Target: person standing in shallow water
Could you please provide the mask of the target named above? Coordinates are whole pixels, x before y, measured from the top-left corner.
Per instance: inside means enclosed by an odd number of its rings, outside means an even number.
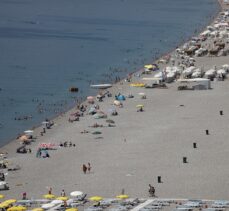
[[[85,164],[83,164],[82,169],[84,174],[86,174],[87,170],[87,168]]]

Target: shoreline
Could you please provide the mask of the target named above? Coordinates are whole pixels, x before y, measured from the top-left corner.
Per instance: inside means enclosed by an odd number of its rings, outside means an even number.
[[[65,112],[64,114],[53,119],[55,123],[54,128],[49,131],[42,137],[39,135],[39,130],[43,129],[40,127],[36,128],[34,134],[38,136],[38,142],[32,143],[33,153],[32,156],[28,154],[24,157],[24,155],[19,155],[14,152],[17,141],[13,141],[6,145],[0,148],[6,150],[8,149],[12,155],[10,157],[14,161],[24,162],[24,159],[31,159],[31,163],[36,161],[37,169],[34,169],[34,172],[31,172],[31,174],[37,175],[39,173],[39,168],[44,171],[47,168],[47,177],[52,169],[55,174],[56,168],[59,168],[59,166],[53,162],[52,158],[50,160],[37,160],[34,158],[34,149],[37,147],[35,145],[47,141],[55,141],[59,142],[63,140],[71,140],[77,136],[76,143],[77,143],[77,154],[74,152],[75,149],[57,149],[59,152],[56,155],[55,152],[50,155],[60,163],[64,176],[58,180],[58,178],[51,180],[51,178],[47,178],[47,182],[42,185],[45,187],[45,185],[53,186],[63,179],[63,184],[66,183],[67,188],[66,189],[75,188],[75,189],[82,189],[82,187],[86,187],[86,192],[94,193],[97,191],[100,193],[103,190],[103,187],[99,188],[94,184],[89,183],[94,180],[101,185],[99,178],[104,178],[105,182],[109,183],[107,177],[113,182],[119,179],[121,184],[127,183],[127,190],[132,191],[133,181],[138,182],[134,180],[134,177],[139,178],[136,175],[139,175],[144,165],[152,165],[155,172],[152,176],[151,166],[146,168],[145,172],[147,176],[149,174],[150,179],[152,177],[155,178],[155,174],[162,174],[163,180],[170,181],[168,186],[171,190],[165,194],[166,189],[163,184],[160,186],[161,189],[157,191],[160,193],[160,191],[167,196],[173,192],[171,183],[174,182],[167,173],[166,169],[172,164],[166,159],[171,159],[171,162],[177,158],[177,152],[187,153],[190,157],[190,162],[192,166],[192,161],[195,165],[199,164],[191,157],[191,152],[189,150],[187,152],[182,150],[182,145],[184,143],[191,144],[188,141],[193,141],[189,137],[196,138],[195,136],[192,135],[192,131],[187,131],[187,135],[186,134],[182,136],[182,130],[177,133],[182,137],[180,138],[170,128],[173,122],[166,115],[169,115],[168,108],[161,105],[170,102],[165,99],[171,96],[171,98],[174,102],[171,101],[171,105],[167,104],[172,111],[177,112],[175,116],[186,118],[188,123],[186,121],[183,122],[184,125],[187,124],[187,127],[191,125],[188,124],[192,116],[186,111],[187,113],[178,112],[176,106],[184,101],[192,105],[190,107],[195,107],[194,103],[187,99],[190,94],[190,97],[198,100],[210,95],[209,91],[200,93],[198,98],[194,93],[188,93],[187,92],[185,94],[174,92],[174,85],[169,85],[169,88],[173,89],[167,93],[162,90],[157,91],[158,93],[151,93],[153,99],[151,102],[149,97],[149,102],[147,101],[144,102],[146,104],[146,115],[139,116],[135,111],[135,106],[137,102],[141,101],[137,99],[133,102],[126,102],[130,106],[128,110],[124,107],[124,110],[121,109],[119,111],[121,114],[116,121],[120,124],[117,124],[118,132],[109,131],[109,128],[105,128],[103,130],[109,132],[107,135],[105,134],[105,142],[100,140],[91,140],[91,138],[86,135],[77,135],[84,128],[87,127],[92,120],[89,121],[87,117],[84,117],[85,119],[80,120],[80,124],[77,123],[78,122],[72,124],[67,122],[68,115],[75,110],[75,107]],[[139,142],[141,136],[139,136],[146,125],[151,124],[150,120],[154,119],[155,123],[151,125],[153,126],[152,129],[156,133],[142,134],[142,139],[146,145],[149,145],[154,154],[155,154],[156,158],[160,156],[160,149],[163,153],[168,154],[168,158],[165,158],[166,156],[160,158],[165,167],[162,169],[159,163],[153,164],[150,163],[150,159],[145,160],[148,161],[149,163],[142,163],[135,160],[138,164],[132,163],[131,159],[136,159],[132,154],[145,153],[143,146]],[[72,173],[73,171],[64,166],[66,161],[69,162],[69,165],[77,166],[81,165],[81,162],[87,162],[89,160],[93,161],[93,168],[95,162],[98,165],[95,167],[95,173],[88,174],[86,179],[85,175],[80,175],[77,167],[76,174],[79,180],[76,183],[76,187],[73,187],[68,184],[71,178],[65,173],[69,170]],[[112,160],[110,164],[115,169],[116,167],[120,168],[121,174],[116,175],[115,173],[112,174],[112,169],[108,168],[108,170],[104,172],[104,164],[102,163],[100,155],[106,155],[110,153],[111,158],[107,158],[109,161]],[[120,84],[123,83],[123,80],[113,85],[111,89],[107,89],[114,95],[116,93],[117,94],[119,91],[125,93],[131,91],[128,84]],[[163,133],[163,127],[171,133],[171,139],[173,140],[173,135],[177,141],[175,145],[167,149],[170,141],[170,136],[168,140],[165,137],[161,138],[159,134],[157,134],[157,129]],[[185,168],[187,172],[179,172],[180,169],[184,167],[179,164],[174,164],[173,168],[177,168],[177,173],[184,174],[183,176],[189,177],[188,173],[193,172]],[[109,108],[111,99],[107,99],[99,105],[105,109]],[[123,164],[119,162],[120,160],[116,156],[112,154],[113,151],[120,152],[120,157],[123,157]],[[141,124],[136,126],[133,121],[137,121],[134,119],[133,112],[135,115],[138,115],[138,119]],[[24,169],[20,171],[26,171],[28,167],[28,171],[33,169],[26,161]],[[65,158],[63,162],[60,160],[62,155],[68,156],[63,150],[65,150],[69,153],[70,158]],[[112,187],[108,185],[112,190],[106,190],[109,195],[110,191],[118,191],[120,187]],[[124,178],[120,178],[117,176],[123,175],[129,178],[131,181],[129,184]],[[195,111],[193,115],[205,117],[200,111]],[[182,184],[181,187],[178,185],[179,194],[186,194],[183,190]],[[123,146],[123,140],[119,140],[119,138],[127,138],[127,147],[125,145]],[[133,127],[137,131],[128,131],[128,128],[126,124],[130,124],[128,126]],[[154,103],[155,106],[148,115],[149,106]],[[21,175],[24,175],[15,173],[12,177],[17,177],[22,180]],[[213,23],[223,9],[223,4],[221,9],[216,17],[215,16],[211,23]],[[27,184],[24,184],[23,188],[17,187],[18,188],[17,192],[21,192],[24,187],[26,189]],[[153,147],[150,145],[150,138],[153,137],[154,144]],[[125,165],[130,166],[129,173],[124,169]],[[205,123],[208,127],[213,130],[213,125],[209,123]],[[172,176],[179,178],[179,175],[176,175],[176,172],[171,172]],[[188,182],[181,179],[181,183],[187,185],[189,187]],[[209,141],[210,149],[212,145],[213,148],[214,144],[212,140]],[[195,180],[194,187],[198,187],[199,183]],[[128,114],[128,121],[122,115]],[[162,118],[162,126],[157,121]],[[165,112],[163,118],[159,114]],[[53,134],[52,130],[54,130],[59,134]],[[197,138],[204,139],[200,134]],[[150,181],[148,177],[146,178],[146,183]],[[146,153],[146,156],[151,156],[149,152]],[[200,142],[200,146],[204,146],[204,143]],[[73,154],[77,160],[70,160],[73,159]],[[190,113],[192,108],[187,108]],[[216,187],[214,184],[213,187],[208,187],[214,189]],[[140,170],[136,170],[136,166],[140,168]],[[41,190],[38,190],[38,194],[41,194]],[[182,140],[187,136],[187,140]],[[141,69],[135,72],[136,73],[142,70]],[[179,98],[174,98],[174,96],[178,96]],[[217,153],[212,150],[211,153]],[[204,189],[202,194],[206,193]],[[14,184],[11,185],[16,185],[14,178]],[[39,184],[36,180],[34,183]],[[154,150],[154,146],[158,151]],[[137,140],[134,140],[135,135]],[[95,174],[99,172],[100,174],[98,175]],[[59,191],[60,187],[56,188]],[[216,87],[216,94],[218,87]],[[152,159],[156,160],[154,156]],[[67,179],[63,179],[63,177],[66,177]],[[124,150],[125,146],[127,151]],[[222,85],[218,85],[220,88]],[[135,92],[137,96],[137,90]],[[150,92],[147,89],[146,92]],[[203,124],[202,120],[199,120]],[[213,133],[213,139],[215,138]],[[109,146],[112,143],[112,147]],[[189,148],[185,145],[185,148]],[[196,166],[193,166],[194,170]],[[111,178],[113,174],[114,178]],[[92,187],[86,187],[91,185]],[[157,128],[154,130],[153,127]],[[78,136],[80,137],[78,141]],[[111,140],[109,140],[109,135]],[[157,189],[159,189],[159,184]],[[184,95],[187,93],[187,96]],[[199,156],[195,153],[196,156]],[[44,169],[44,166],[47,165]],[[170,54],[174,52],[174,50]]]
[[[212,16],[208,23],[204,26],[200,28],[195,30],[193,35],[184,40],[181,41],[178,45],[178,46],[182,46],[183,44],[187,42],[194,36],[199,34],[205,30],[207,25],[211,25],[214,21],[219,15],[222,10],[224,9],[223,6],[223,0],[216,0],[217,3],[218,1],[218,11],[215,16]],[[72,111],[76,108],[76,104],[72,105],[74,106],[70,106],[60,114],[55,114],[49,117],[50,120],[55,122],[55,120]],[[164,53],[159,56],[154,60],[152,60],[152,64],[155,63],[156,63],[161,59],[173,53],[175,50],[177,46],[174,48]],[[16,137],[14,137],[10,139],[7,141],[6,139],[6,143],[1,146],[0,145],[0,150],[11,143],[12,142],[16,141]],[[38,123],[39,124],[34,125],[29,128],[26,129],[28,130],[37,130],[42,128],[42,124]],[[128,74],[135,74],[141,71],[143,67],[133,72],[130,71]],[[113,86],[118,84],[119,83],[124,81],[125,79],[126,78],[121,78],[120,81],[116,82],[117,83],[112,83]],[[86,101],[86,99],[79,101],[80,104],[84,104]],[[20,134],[23,134],[23,131],[21,131]],[[96,93],[99,94],[99,91]],[[105,90],[109,90],[111,89],[107,89]]]

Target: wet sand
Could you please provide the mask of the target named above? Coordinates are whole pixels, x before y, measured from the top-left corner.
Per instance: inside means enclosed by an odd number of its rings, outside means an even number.
[[[20,171],[9,172],[7,179],[11,189],[3,193],[9,198],[15,197],[20,198],[22,192],[26,191],[29,197],[39,198],[48,191],[47,187],[53,187],[53,194],[60,195],[62,188],[67,194],[75,190],[81,190],[90,196],[97,195],[112,197],[120,193],[122,189],[132,197],[148,197],[148,183],[155,185],[157,196],[168,198],[174,197],[189,198],[228,199],[229,192],[227,185],[229,172],[228,165],[229,160],[228,155],[229,147],[228,138],[229,104],[228,97],[229,80],[211,82],[212,89],[204,91],[177,91],[177,83],[168,84],[169,89],[147,89],[131,87],[125,82],[117,83],[111,90],[113,96],[119,92],[125,95],[132,93],[135,97],[124,101],[124,108],[117,108],[119,115],[114,117],[108,116],[115,121],[116,127],[90,128],[89,126],[95,123],[106,125],[105,119],[96,120],[90,115],[80,118],[79,122],[68,123],[70,111],[54,120],[55,124],[44,136],[40,136],[41,128],[37,128],[34,135],[37,136],[36,142],[31,144],[32,154],[16,154],[16,149],[19,144],[15,140],[1,149],[9,153],[9,161],[22,167]],[[76,147],[59,148],[50,152],[50,158],[36,158],[36,150],[40,142],[49,142],[58,144],[65,141],[71,141]],[[205,65],[210,67],[214,65],[219,66],[229,62],[229,57],[214,57],[197,58],[197,66]],[[104,99],[104,102],[98,102],[101,110],[107,112],[114,100],[114,97]],[[91,173],[83,174],[81,166],[90,162],[92,167]],[[80,134],[84,129],[92,132],[98,130],[102,132],[99,139],[95,139],[96,135],[90,134]],[[144,112],[137,112],[136,104],[144,104]],[[139,92],[144,92],[148,99],[140,99]],[[187,157],[188,164],[182,162],[182,157]],[[159,175],[162,179],[162,183],[156,183]],[[193,149],[193,142],[197,143],[197,148]],[[220,109],[224,112],[223,116],[219,115]],[[205,134],[205,129],[209,130],[210,135]]]

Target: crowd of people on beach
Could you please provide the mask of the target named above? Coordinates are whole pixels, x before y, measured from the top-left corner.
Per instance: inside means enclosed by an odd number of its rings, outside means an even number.
[[[184,48],[180,50],[176,50],[174,54],[176,59],[176,63],[170,55],[166,59],[166,63],[170,61],[172,66],[178,65],[183,65],[183,71],[186,67],[195,66],[195,59],[190,60],[190,57],[186,57],[189,53],[188,49],[202,41],[202,42],[206,47],[206,43],[211,39],[210,35],[206,40],[201,40],[201,38],[197,40],[192,40],[193,42],[188,43],[188,45],[183,46]],[[67,119],[71,124],[75,121],[79,121],[81,117],[85,117],[88,113],[88,107],[93,108],[90,115],[95,115],[100,109],[100,105],[94,102],[87,103],[85,102],[83,103],[78,103],[76,107],[77,111],[70,115],[71,116]],[[43,148],[38,148],[36,152],[36,158],[50,158],[49,149]],[[45,119],[45,123],[39,135],[44,136],[48,129],[51,129],[55,122],[48,120],[50,119]],[[81,168],[81,172],[84,174],[91,173],[92,166],[90,162],[82,164]],[[103,102],[104,98],[108,97],[112,97],[112,93],[108,91],[104,93],[100,92],[96,98],[99,103]],[[71,147],[76,147],[76,144],[69,141],[63,141],[65,142],[60,142],[58,146],[62,148]],[[155,187],[149,183],[148,192],[150,197],[155,197]],[[104,126],[103,124],[95,123],[88,127],[97,128],[103,128]],[[15,120],[26,120],[33,117],[31,116],[24,116],[20,117],[15,117]],[[132,81],[132,77],[136,75],[128,74],[126,81],[128,83]],[[143,105],[137,107],[137,112],[141,112],[145,111]],[[21,149],[29,153],[32,153],[31,147],[27,149],[22,147]],[[43,112],[42,104],[39,102],[38,108],[39,112]],[[5,182],[5,175],[0,173],[0,180]],[[119,100],[121,93],[115,94],[115,100]],[[119,114],[115,109],[111,114],[113,117]],[[23,192],[22,199],[27,199],[27,195],[26,192]],[[63,188],[60,195],[64,197],[66,194]],[[89,130],[84,130],[80,133],[85,134],[89,133]],[[119,108],[123,108],[123,104],[120,99]],[[48,194],[52,194],[52,188],[49,188]],[[115,125],[109,122],[108,127],[112,127]],[[116,78],[115,82],[120,81],[120,78]],[[131,95],[131,96],[126,98],[132,98],[135,96]],[[194,53],[192,56],[195,56],[195,50]],[[123,141],[126,142],[126,137]],[[226,48],[228,45],[226,42]],[[138,73],[140,77],[142,75]],[[224,78],[223,74],[221,78]],[[146,99],[146,97],[140,99]],[[187,46],[187,49],[184,47]],[[125,100],[124,98],[121,100]],[[1,123],[0,126],[1,128]]]

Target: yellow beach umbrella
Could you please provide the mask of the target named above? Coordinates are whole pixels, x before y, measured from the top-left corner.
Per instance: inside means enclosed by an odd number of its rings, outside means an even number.
[[[0,199],[4,198],[5,196],[2,194],[0,194]]]
[[[154,66],[151,64],[147,64],[149,65],[144,65],[144,68],[151,69],[153,69]]]
[[[76,208],[69,208],[64,211],[78,211],[78,209]]]
[[[129,196],[124,194],[122,194],[115,197],[121,199],[125,199],[129,198]]]
[[[46,194],[42,196],[46,199],[54,199],[56,196],[52,194]]]
[[[4,203],[5,203],[9,205],[16,202],[18,200],[14,199],[9,199],[3,202]]]
[[[101,201],[103,198],[100,196],[95,196],[88,198],[92,201]]]
[[[146,85],[143,83],[133,83],[131,84],[130,85],[130,86],[135,87],[144,87]]]
[[[7,208],[9,205],[10,204],[4,203],[0,203],[0,209],[3,208]]]
[[[25,211],[27,208],[23,206],[15,206],[8,208],[7,211]]]
[[[32,211],[44,211],[44,209],[42,208],[33,208]]]
[[[67,201],[69,198],[65,196],[61,196],[56,198],[58,200]]]
[[[140,108],[144,107],[145,106],[140,104],[135,107]]]

